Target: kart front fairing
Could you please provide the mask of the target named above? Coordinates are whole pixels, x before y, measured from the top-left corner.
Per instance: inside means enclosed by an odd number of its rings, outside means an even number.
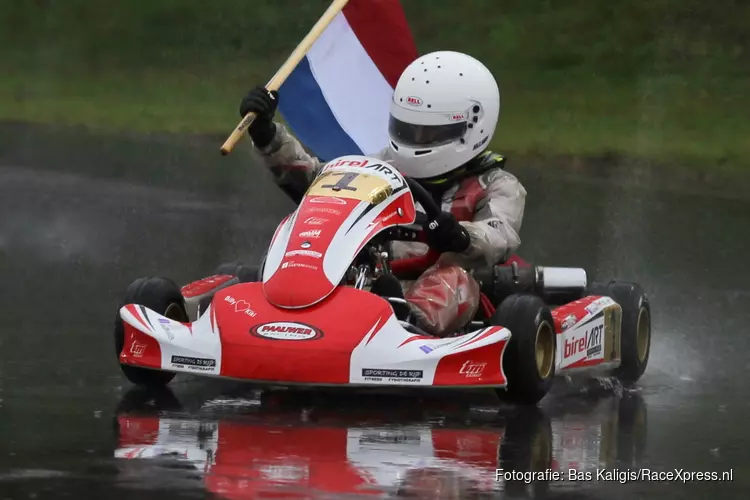
[[[391,226],[413,224],[416,219],[415,201],[405,179],[389,165],[364,157],[345,157],[326,166],[312,184],[298,209],[279,225],[269,248],[260,282],[241,283],[217,289],[205,311],[193,323],[181,323],[138,304],[126,304],[120,312],[124,325],[124,345],[119,356],[121,364],[154,369],[285,385],[297,384],[323,386],[503,387],[507,384],[501,361],[511,333],[502,326],[486,326],[456,337],[440,338],[419,335],[407,330],[395,315],[389,301],[364,289],[339,285],[362,249],[379,233]]]
[[[375,159],[358,156],[342,158],[325,166],[310,186],[296,211],[284,220],[277,229],[267,254],[262,276],[263,288],[266,299],[277,307],[292,309],[308,307],[322,301],[332,293],[344,277],[356,256],[373,237],[390,226],[413,224],[416,218],[416,209],[413,197],[403,176],[393,168]]]

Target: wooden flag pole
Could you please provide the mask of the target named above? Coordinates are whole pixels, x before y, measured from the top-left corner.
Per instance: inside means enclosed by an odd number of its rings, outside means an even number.
[[[310,48],[333,20],[343,9],[349,0],[334,0],[329,7],[276,73],[266,86],[267,90],[271,91],[279,89],[298,64],[303,59]],[[221,147],[220,151],[223,156],[228,155],[237,143],[242,137],[247,129],[253,122],[256,116],[255,113],[248,113],[240,122]]]

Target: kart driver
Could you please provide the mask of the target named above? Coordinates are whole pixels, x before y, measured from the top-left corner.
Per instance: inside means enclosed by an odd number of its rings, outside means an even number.
[[[420,328],[436,336],[450,335],[473,318],[480,303],[480,286],[467,270],[505,262],[520,244],[519,233],[524,212],[526,191],[517,178],[503,169],[506,157],[486,150],[498,122],[500,107],[499,88],[491,72],[479,61],[465,54],[442,50],[419,57],[406,68],[396,85],[390,107],[389,144],[374,157],[388,162],[405,175],[420,182],[442,206],[442,215],[424,228],[430,246],[442,254],[438,262],[411,284],[404,284],[406,298]],[[281,188],[298,203],[323,164],[308,154],[284,125],[273,121],[280,95],[258,86],[246,95],[240,105],[241,117],[253,111],[257,116],[248,131],[255,148]],[[427,245],[415,242],[393,242],[392,258],[411,257],[426,253]]]

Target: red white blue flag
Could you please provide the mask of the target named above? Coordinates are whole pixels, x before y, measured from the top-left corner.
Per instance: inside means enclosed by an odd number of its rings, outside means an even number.
[[[311,47],[307,54],[281,87],[279,109],[292,131],[305,146],[321,159],[328,160],[344,155],[376,153],[388,144],[389,111],[393,90],[405,67],[419,56],[405,15],[399,0],[351,0],[331,23]]]

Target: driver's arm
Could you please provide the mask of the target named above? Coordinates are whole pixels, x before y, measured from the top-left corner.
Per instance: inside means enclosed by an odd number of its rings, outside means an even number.
[[[463,254],[471,260],[479,260],[483,258],[488,265],[493,265],[507,260],[521,244],[519,233],[521,228],[525,205],[526,190],[514,175],[500,168],[496,168],[487,172],[478,179],[485,191],[485,196],[478,203],[475,210],[475,215],[472,222],[461,222],[470,234],[471,242],[469,249]]]
[[[272,140],[267,146],[260,148],[254,148],[259,155],[262,163],[272,172],[276,184],[298,204],[301,200],[304,194],[322,166],[320,160],[308,154],[297,139],[292,135],[284,125],[275,122],[276,131]]]

